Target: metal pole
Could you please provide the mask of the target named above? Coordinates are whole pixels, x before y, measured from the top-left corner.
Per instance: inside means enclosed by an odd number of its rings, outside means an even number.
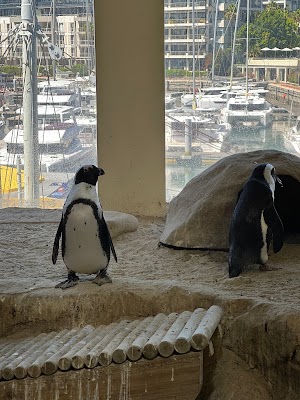
[[[18,201],[19,207],[22,206],[22,187],[21,170],[21,159],[19,155],[18,155],[16,160],[17,172],[17,177]]]
[[[52,44],[55,45],[56,43],[56,7],[55,0],[52,0],[52,11],[51,36]],[[52,67],[53,71],[52,72],[53,80],[56,80],[56,60],[54,59],[52,59]]]
[[[190,118],[186,118],[188,119],[185,119],[185,155],[191,155],[192,145],[192,121]]]
[[[196,104],[195,89],[195,0],[192,0],[192,36],[193,44],[192,48],[193,52],[193,59],[192,70],[193,88],[193,109],[196,109]]]
[[[246,96],[248,96],[248,66],[249,48],[249,26],[250,8],[250,0],[247,0],[247,23],[246,40],[246,77]]]
[[[35,0],[22,0],[21,7],[22,28],[23,36],[23,52],[22,56],[23,70],[23,120],[24,154],[24,194],[25,206],[32,207],[38,206],[39,192],[39,162],[38,129],[37,106],[37,67],[36,34],[36,12]]]
[[[235,25],[233,42],[232,47],[232,51],[231,68],[230,85],[230,92],[232,89],[233,76],[234,64],[235,49],[236,41],[236,37],[238,24],[239,18],[240,4],[240,0],[238,2],[236,14],[236,18]]]
[[[86,0],[86,36],[87,54],[87,61],[88,75],[90,75],[91,66],[90,49],[90,43],[89,36],[90,24],[89,11],[88,4],[88,0]]]
[[[215,16],[214,27],[213,42],[213,46],[212,65],[212,79],[211,77],[212,82],[212,86],[214,85],[215,69],[215,56],[216,40],[217,24],[218,16],[219,0],[216,0],[215,7]]]

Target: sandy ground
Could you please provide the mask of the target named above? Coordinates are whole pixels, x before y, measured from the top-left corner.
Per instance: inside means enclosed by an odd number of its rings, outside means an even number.
[[[118,263],[112,260],[109,267],[109,271],[114,283],[100,288],[82,276],[79,285],[64,291],[53,287],[66,277],[66,269],[60,256],[57,264],[52,266],[51,257],[53,241],[58,224],[59,213],[50,211],[42,219],[40,214],[35,218],[29,213],[23,210],[22,216],[17,213],[12,217],[8,211],[2,210],[0,216],[0,299],[21,294],[32,294],[56,296],[85,294],[90,295],[100,293],[109,295],[113,292],[121,289],[141,293],[150,302],[167,288],[169,295],[172,291],[173,307],[180,311],[188,304],[181,301],[181,290],[189,291],[186,293],[200,293],[211,301],[219,299],[218,303],[243,304],[243,300],[258,305],[274,306],[279,314],[292,311],[300,314],[299,268],[300,246],[296,243],[286,243],[279,253],[270,255],[270,264],[278,269],[274,271],[262,272],[254,265],[237,278],[229,279],[227,268],[228,252],[189,250],[176,250],[159,246],[159,239],[164,226],[164,220],[157,218],[138,218],[138,227],[136,231],[123,234],[113,240],[118,257]],[[272,397],[269,392],[269,387],[263,377],[259,374],[260,384],[256,386],[257,378],[253,369],[229,350],[232,345],[228,345],[224,354],[223,362],[218,364],[216,376],[220,385],[222,381],[221,394],[216,390],[209,400],[220,399],[227,400],[235,398],[267,400],[272,399],[294,399],[287,396]],[[243,378],[244,385],[228,384],[228,373],[230,369],[238,371]],[[153,311],[149,303],[149,314]],[[257,392],[253,398],[253,390]],[[239,392],[243,386],[243,393]]]
[[[256,266],[251,267],[237,278],[228,279],[227,263],[228,253],[219,251],[175,250],[164,247],[159,247],[159,238],[164,226],[164,219],[140,218],[137,231],[124,234],[114,239],[119,263],[111,260],[109,272],[114,282],[120,279],[130,282],[164,283],[175,286],[188,286],[194,290],[205,289],[205,292],[226,296],[237,297],[244,297],[283,306],[292,306],[300,309],[300,294],[299,287],[300,265],[300,246],[296,244],[285,244],[283,248],[279,253],[270,255],[269,264],[279,269],[275,271],[260,272]],[[66,276],[66,269],[60,256],[56,265],[52,265],[51,258],[53,241],[57,227],[57,216],[50,216],[47,221],[41,222],[35,221],[25,222],[28,218],[24,217],[24,221],[15,219],[10,223],[9,219],[0,221],[0,277],[0,294],[11,293],[21,293],[44,288],[52,288]],[[95,284],[90,286],[92,290],[98,289]]]

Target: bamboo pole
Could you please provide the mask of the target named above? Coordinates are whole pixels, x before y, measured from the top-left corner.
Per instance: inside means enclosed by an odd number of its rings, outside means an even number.
[[[2,370],[2,377],[6,380],[10,380],[11,378],[12,380],[15,375],[15,369],[23,360],[27,358],[30,354],[38,352],[39,355],[41,351],[41,348],[43,348],[47,346],[49,334],[41,334],[43,335],[39,335],[39,339],[34,341],[34,344],[30,346],[26,349],[26,347],[22,349],[22,353],[21,351],[17,356],[13,354],[9,361],[10,361]],[[54,337],[56,333],[57,332],[53,332],[50,336]]]
[[[80,369],[84,367],[85,363],[85,356],[88,350],[92,348],[93,346],[101,341],[101,339],[105,337],[107,333],[111,331],[113,327],[117,325],[117,322],[106,326],[103,326],[103,325],[99,327],[86,338],[85,343],[82,342],[84,341],[79,342],[77,346],[73,349],[71,350],[75,351],[71,359],[71,363],[72,367],[76,369]]]
[[[126,336],[141,323],[141,320],[136,320],[127,325],[127,329],[122,330],[115,336],[113,340],[109,342],[105,348],[100,352],[98,359],[99,364],[105,366],[109,365],[112,361],[112,354]]]
[[[57,352],[58,352],[63,345],[68,341],[73,334],[72,331],[67,331],[59,337],[59,341],[57,338],[52,339],[52,340],[45,352],[42,353],[34,362],[28,369],[28,375],[32,377],[37,377],[41,375],[42,371],[42,366],[46,360],[53,356]],[[81,336],[85,334],[89,331],[95,328],[89,325],[78,331],[77,335]]]
[[[71,357],[74,353],[73,348],[75,346],[83,339],[88,335],[96,329],[92,325],[87,325],[78,332],[75,337],[70,346],[69,346],[67,342],[65,343],[66,347],[66,349],[68,349],[67,353],[65,352],[62,356],[58,357],[57,356],[58,362],[57,364],[59,369],[65,370],[65,371],[70,369],[71,367]],[[49,363],[48,367],[51,368]]]
[[[127,351],[127,356],[131,361],[135,361],[139,360],[142,356],[143,354],[143,350],[144,346],[150,338],[157,330],[160,327],[167,317],[165,314],[161,313],[156,315],[152,321],[144,331],[132,342]]]
[[[197,308],[192,314],[190,318],[186,323],[182,330],[179,334],[175,341],[175,343],[174,347],[177,352],[181,354],[187,353],[190,349],[191,345],[190,344],[190,340],[192,336],[192,335],[205,315],[207,311],[202,308]]]
[[[127,352],[129,347],[133,342],[147,327],[153,320],[155,318],[151,317],[147,317],[138,324],[122,341],[113,352],[112,355],[112,360],[116,363],[120,363],[118,364],[125,362],[125,361],[127,357]]]
[[[79,333],[78,329],[74,329],[73,331],[72,329],[72,334],[70,335],[70,339],[65,342],[63,346],[59,349],[59,351],[54,354],[47,360],[46,360],[42,366],[42,373],[46,375],[50,375],[54,373],[58,370],[58,366],[59,360],[71,350],[73,350],[75,345],[76,346],[79,342],[80,344],[80,339],[85,336],[85,331],[79,331],[82,333]],[[89,335],[94,333],[95,331],[99,330],[100,326],[99,328],[92,330],[92,331]]]
[[[132,321],[124,320],[118,324],[110,331],[107,332],[106,336],[102,338],[102,340],[95,344],[92,348],[88,349],[88,353],[85,355],[85,359],[84,362],[86,367],[89,368],[94,368],[99,362],[99,356],[100,354],[107,345],[111,342],[112,338],[116,337],[120,332],[128,329],[128,325],[132,323]]]
[[[202,350],[208,345],[215,330],[220,322],[223,312],[221,308],[217,305],[213,305],[207,310],[206,314],[195,331],[192,336],[191,343],[192,347],[197,350]]]
[[[37,337],[33,338],[32,337],[28,338],[23,341],[13,342],[11,342],[6,346],[1,349],[2,356],[0,358],[0,380],[2,376],[2,369],[7,365],[15,358],[19,355],[25,350],[29,347],[34,345],[36,341],[40,339],[40,337],[43,337],[47,334],[42,334]]]
[[[181,332],[187,321],[190,317],[192,313],[188,311],[185,311],[179,315],[162,339],[158,347],[159,354],[163,356],[163,357],[167,357],[171,356],[174,351],[174,347],[175,341],[179,333]]]
[[[144,346],[143,352],[143,356],[147,359],[152,359],[156,357],[158,353],[158,346],[161,340],[165,335],[168,330],[178,316],[178,314],[176,313],[172,313],[170,314],[169,314],[164,322],[158,329],[150,338]]]

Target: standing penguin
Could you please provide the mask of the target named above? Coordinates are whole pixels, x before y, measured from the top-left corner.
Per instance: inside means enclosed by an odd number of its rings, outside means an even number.
[[[62,212],[62,217],[54,241],[52,257],[53,265],[57,261],[59,246],[60,236],[62,236],[62,257],[69,273],[66,281],[59,283],[56,287],[64,289],[71,287],[77,284],[79,279],[75,273],[90,274],[97,273],[97,277],[92,281],[100,286],[106,283],[112,283],[111,279],[107,274],[107,269],[110,259],[110,252],[111,250],[115,260],[117,263],[117,257],[113,244],[103,213],[96,190],[96,186],[99,176],[105,174],[103,170],[93,165],[85,165],[79,169],[75,176],[74,184],[65,202]]]
[[[274,198],[275,186],[276,180],[282,186],[281,180],[276,175],[274,166],[269,164],[260,164],[255,167],[249,179],[240,193],[231,221],[229,237],[229,277],[235,277],[239,275],[245,267],[251,264],[260,263],[260,270],[267,270],[268,252],[270,241],[273,240],[273,249],[275,254],[283,247],[284,233],[283,225],[274,205]]]

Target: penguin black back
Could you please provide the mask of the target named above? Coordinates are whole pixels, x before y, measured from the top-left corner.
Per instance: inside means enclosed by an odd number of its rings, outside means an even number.
[[[280,250],[283,244],[283,226],[274,205],[274,198],[275,184],[276,180],[280,181],[275,172],[275,168],[270,164],[259,164],[253,171],[249,179],[240,193],[233,214],[230,227],[229,240],[229,277],[234,277],[239,275],[247,265],[258,263],[265,265],[269,257],[267,253],[271,239],[273,239],[273,249],[275,253]]]

